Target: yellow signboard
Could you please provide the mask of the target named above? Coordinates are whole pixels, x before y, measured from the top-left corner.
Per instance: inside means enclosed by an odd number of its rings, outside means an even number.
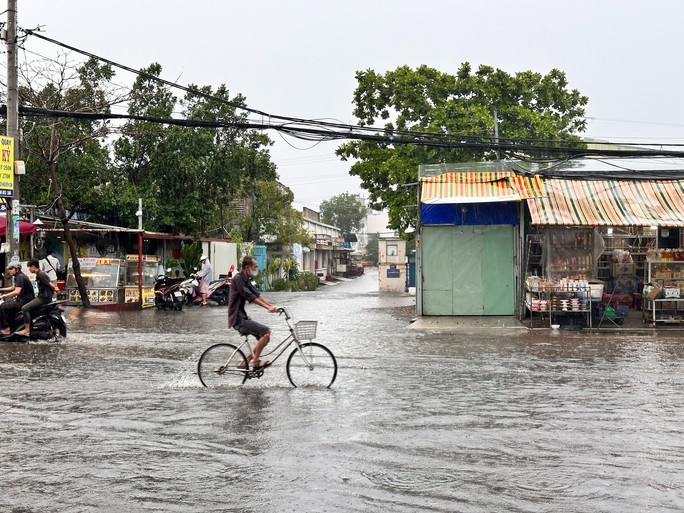
[[[14,197],[14,140],[12,137],[0,136],[0,197]]]

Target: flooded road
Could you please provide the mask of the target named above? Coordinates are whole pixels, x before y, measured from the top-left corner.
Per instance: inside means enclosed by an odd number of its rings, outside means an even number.
[[[31,512],[291,512],[495,512],[596,512],[683,511],[684,505],[684,339],[678,336],[553,333],[539,331],[428,334],[407,330],[408,322],[395,307],[412,304],[413,298],[379,295],[375,273],[314,292],[265,294],[273,303],[290,307],[296,319],[319,319],[318,339],[338,357],[339,373],[332,389],[316,390],[291,388],[281,359],[259,379],[232,390],[203,389],[194,371],[201,352],[212,343],[239,338],[227,332],[225,307],[187,308],[182,312],[101,312],[71,308],[66,315],[71,332],[65,343],[0,344],[0,453],[2,473],[0,511]],[[273,326],[274,340],[284,335],[284,322],[256,306],[250,308],[254,318]]]

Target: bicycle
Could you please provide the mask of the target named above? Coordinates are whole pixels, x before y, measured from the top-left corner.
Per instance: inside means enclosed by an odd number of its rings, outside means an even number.
[[[296,346],[287,359],[286,370],[289,381],[295,387],[312,386],[331,387],[335,380],[337,372],[337,362],[332,352],[322,344],[311,341],[316,337],[317,321],[297,321],[294,325],[290,322],[292,318],[286,307],[279,308],[279,314],[284,314],[289,333],[284,339],[269,351],[261,353],[261,358],[270,359],[269,366],[249,367],[247,356],[253,354],[248,334],[240,333],[245,339],[239,346],[229,343],[217,343],[206,349],[200,357],[197,368],[200,381],[206,387],[216,387],[230,385],[242,385],[247,379],[261,378],[266,368],[270,367],[292,344]]]

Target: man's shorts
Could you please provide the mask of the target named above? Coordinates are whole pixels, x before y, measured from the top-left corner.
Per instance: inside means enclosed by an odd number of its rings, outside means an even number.
[[[252,335],[256,338],[259,339],[263,336],[268,332],[270,328],[257,322],[250,319],[244,319],[240,325],[234,327],[240,334],[245,335]]]

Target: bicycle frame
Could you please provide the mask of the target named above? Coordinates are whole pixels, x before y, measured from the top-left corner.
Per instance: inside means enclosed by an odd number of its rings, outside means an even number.
[[[271,359],[271,364],[281,357],[292,344],[294,342],[300,350],[299,353],[305,364],[312,370],[313,366],[307,359],[303,351],[301,351],[301,342],[298,337],[294,328],[290,321],[292,318],[286,307],[281,307],[279,312],[285,315],[285,321],[288,327],[289,333],[285,338],[274,347],[267,352],[262,352],[261,357],[270,357],[275,354]],[[252,347],[249,339],[250,335],[245,335],[244,340],[241,344],[237,346],[237,350],[241,350],[247,356],[252,355]],[[253,369],[246,368],[240,372],[250,373],[253,372]],[[229,361],[235,356],[235,352],[230,356]]]

